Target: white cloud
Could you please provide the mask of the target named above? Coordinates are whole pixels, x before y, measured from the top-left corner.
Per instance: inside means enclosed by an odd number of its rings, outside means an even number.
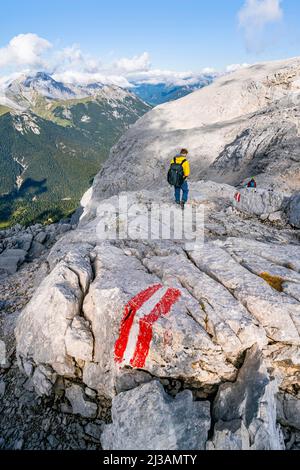
[[[10,67],[12,66],[16,69],[26,66],[34,68],[43,67],[45,63],[42,57],[45,52],[52,47],[51,43],[35,34],[30,33],[26,34],[21,34],[12,38],[7,46],[0,48],[0,67]]]
[[[204,74],[208,74],[208,75],[216,73],[216,70],[214,68],[210,67],[205,67],[207,68],[202,69],[202,73]]]
[[[126,73],[140,72],[144,72],[149,70],[151,67],[150,58],[148,53],[146,52],[145,52],[139,56],[135,56],[132,58],[123,58],[117,61],[115,64],[116,69]]]
[[[210,68],[210,72],[204,71],[199,73],[187,72],[179,72],[164,70],[157,69],[153,69],[145,72],[139,72],[135,73],[127,74],[127,79],[133,82],[138,83],[147,83],[155,85],[156,84],[165,83],[169,85],[179,86],[190,85],[194,85],[200,81],[205,75],[209,75],[213,74]]]
[[[110,64],[103,64],[100,58],[92,56],[83,51],[77,43],[59,50],[55,49],[49,41],[33,33],[16,35],[6,46],[0,48],[0,66],[2,70],[0,74],[0,89],[4,90],[10,82],[22,73],[29,75],[41,70],[50,73],[54,79],[67,83],[84,85],[97,82],[116,85],[122,87],[131,87],[133,83],[144,83],[157,84],[164,83],[175,86],[196,85],[205,75],[218,75],[212,67],[205,68],[196,73],[190,71],[178,72],[170,70],[152,69],[149,53],[147,52],[128,58],[124,57]]]
[[[226,67],[226,72],[231,73],[241,69],[246,68],[250,66],[250,64],[246,63],[242,63],[244,64],[231,64]]]
[[[102,62],[90,56],[83,53],[78,44],[74,44],[71,46],[63,49],[55,53],[52,59],[53,65],[53,70],[56,72],[68,70],[80,70],[84,72],[91,73],[98,73],[103,67]]]
[[[283,17],[283,11],[281,6],[282,0],[245,0],[245,2],[238,14],[240,27],[244,30],[247,46],[251,50],[256,50],[256,51],[262,47],[262,37],[266,26],[273,23],[279,22]]]
[[[126,88],[131,86],[125,76],[119,75],[107,74],[100,72],[88,72],[72,70],[67,71],[57,72],[52,75],[55,80],[75,85],[79,84],[82,85],[86,85],[94,83],[101,83],[105,85],[114,85]]]

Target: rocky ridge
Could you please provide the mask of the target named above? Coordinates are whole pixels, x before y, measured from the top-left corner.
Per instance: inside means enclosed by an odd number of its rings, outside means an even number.
[[[153,240],[130,237],[119,240],[102,239],[99,235],[104,224],[113,231],[114,213],[109,220],[99,205],[96,218],[85,212],[77,229],[68,233],[55,244],[48,256],[49,272],[20,316],[15,330],[19,365],[38,394],[50,399],[58,394],[60,411],[72,412],[90,420],[101,419],[107,400],[112,400],[112,424],[105,428],[101,440],[103,448],[110,449],[139,447],[176,449],[191,448],[275,449],[298,446],[299,434],[297,410],[291,423],[289,416],[291,403],[298,403],[299,383],[300,286],[299,234],[285,219],[290,201],[276,193],[271,194],[246,192],[242,195],[243,207],[237,207],[235,187],[208,182],[200,182],[191,184],[191,207],[204,210],[204,244],[194,247],[182,240]],[[169,190],[162,190],[155,193],[143,190],[126,194],[129,206],[162,202],[180,217],[182,211],[173,206]],[[161,415],[180,414],[186,409],[186,418],[198,432],[192,437],[183,418],[169,426],[160,440],[156,440]],[[117,195],[102,203],[116,209],[118,227],[124,223]],[[261,213],[268,216],[264,221],[259,214],[251,214],[251,200],[261,198]],[[142,322],[143,315],[155,310],[156,303],[161,302],[157,317]],[[131,420],[142,423],[138,441],[130,426]],[[131,213],[128,224],[138,224],[146,214]],[[224,399],[242,403],[233,410],[227,409]],[[279,211],[282,215],[281,223],[272,219],[271,215]],[[133,314],[141,301],[140,313]],[[132,326],[126,334],[129,318]],[[136,407],[137,399],[145,405]]]

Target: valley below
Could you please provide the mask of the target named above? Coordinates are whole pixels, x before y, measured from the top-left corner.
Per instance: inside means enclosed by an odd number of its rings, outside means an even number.
[[[117,87],[101,86],[73,91],[56,82],[46,74],[38,73],[35,77],[29,78],[22,77],[8,86],[6,93],[11,107],[0,105],[0,157],[2,172],[0,179],[0,227],[5,228],[18,223],[25,225],[56,222],[73,213],[79,205],[82,194],[90,187],[95,176],[108,156],[111,148],[125,131],[151,107],[131,93]]]
[[[158,106],[146,113],[121,136],[81,200],[81,207],[73,218],[64,218],[59,223],[18,225],[0,232],[1,315],[0,320],[0,447],[6,449],[188,450],[300,450],[300,197],[299,193],[300,59],[254,65],[220,78],[208,86],[175,101]],[[183,146],[188,148],[191,169],[189,201],[184,210],[174,204],[173,188],[167,185],[166,174],[171,159]],[[41,122],[35,117],[27,123],[35,140],[40,138]],[[18,158],[19,184],[29,160]],[[74,180],[83,194],[85,179],[76,174]],[[65,109],[55,108],[55,119],[66,119]],[[247,181],[254,176],[258,188],[247,188]],[[4,119],[16,119],[15,115],[4,113]],[[72,140],[64,150],[70,152],[74,144]],[[186,229],[177,235],[179,226]]]

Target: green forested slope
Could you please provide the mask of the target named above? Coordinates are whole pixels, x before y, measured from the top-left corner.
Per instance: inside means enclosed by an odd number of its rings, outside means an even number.
[[[36,102],[31,111],[21,112],[13,112],[6,108],[0,107],[0,228],[17,222],[28,224],[38,221],[45,222],[49,219],[58,220],[75,210],[83,193],[91,184],[93,178],[100,168],[102,163],[107,157],[110,149],[125,130],[150,108],[142,102],[131,95],[119,101],[91,98],[80,100],[49,102],[42,98]]]

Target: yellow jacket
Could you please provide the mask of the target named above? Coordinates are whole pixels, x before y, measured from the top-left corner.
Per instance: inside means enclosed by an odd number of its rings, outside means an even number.
[[[178,156],[174,158],[171,160],[171,164],[175,163],[175,158],[176,158],[176,163],[180,164],[185,160],[187,161],[182,165],[185,177],[189,177],[190,175],[190,168],[189,161],[188,161],[186,156],[178,155],[180,156]]]

